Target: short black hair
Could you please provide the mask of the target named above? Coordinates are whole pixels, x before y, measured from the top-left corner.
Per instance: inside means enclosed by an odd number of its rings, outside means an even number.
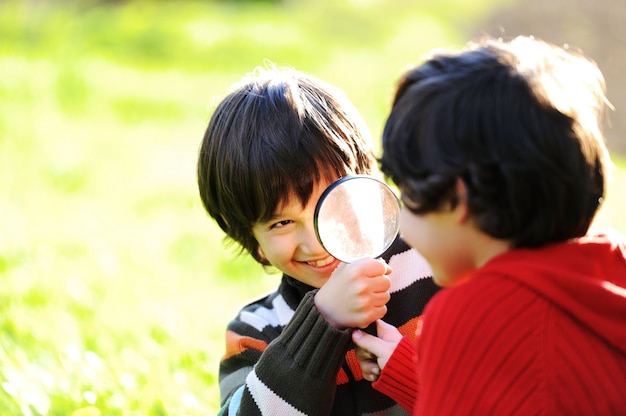
[[[377,170],[377,163],[368,129],[363,119],[342,91],[316,78],[290,68],[259,68],[244,78],[215,108],[203,138],[198,159],[197,174],[200,197],[207,211],[226,234],[226,241],[236,242],[262,264],[268,264],[259,255],[258,246],[251,229],[256,222],[269,220],[278,206],[294,195],[305,205],[308,201],[315,185],[322,180],[330,181],[349,174],[369,174]]]
[[[468,189],[468,206],[479,227],[493,237],[510,240],[516,247],[534,247],[585,235],[605,195],[608,154],[601,129],[603,111],[607,104],[603,75],[595,64],[581,54],[529,37],[518,37],[510,41],[484,39],[456,52],[436,51],[422,64],[406,72],[398,84],[392,109],[384,129],[381,168],[398,186],[409,209],[418,215],[452,206],[456,203],[456,182],[459,177]]]

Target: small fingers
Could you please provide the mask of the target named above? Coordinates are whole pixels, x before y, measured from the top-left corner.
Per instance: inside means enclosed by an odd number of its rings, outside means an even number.
[[[373,382],[377,380],[380,374],[380,369],[375,361],[361,361],[361,369],[363,376],[363,378],[371,382]]]
[[[376,365],[372,367],[367,378],[369,381],[373,382],[377,380],[380,374],[380,368]]]
[[[385,267],[383,274],[384,275],[388,275],[392,273],[392,269],[384,260],[380,259],[378,259]]]
[[[371,360],[375,359],[376,357],[375,355],[367,350],[364,349],[357,346],[355,346],[355,354],[356,356],[360,361]]]
[[[359,361],[363,377],[366,380],[373,382],[377,380],[380,374],[380,369],[376,361],[377,357],[372,353],[365,349],[356,346],[355,353]]]

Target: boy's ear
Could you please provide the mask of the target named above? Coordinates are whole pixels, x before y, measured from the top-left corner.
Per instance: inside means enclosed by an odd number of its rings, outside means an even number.
[[[266,258],[264,253],[262,249],[259,244],[257,250],[258,258],[263,262],[267,262],[267,258]]]
[[[466,222],[469,218],[471,213],[470,212],[468,204],[468,192],[467,187],[464,182],[461,178],[457,177],[456,182],[456,196],[457,202],[454,210],[457,217],[458,222],[461,223]]]

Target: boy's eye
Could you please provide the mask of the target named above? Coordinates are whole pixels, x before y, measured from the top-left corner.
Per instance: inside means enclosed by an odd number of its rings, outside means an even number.
[[[284,227],[293,222],[292,220],[282,220],[271,225],[270,228],[271,229],[275,229]]]

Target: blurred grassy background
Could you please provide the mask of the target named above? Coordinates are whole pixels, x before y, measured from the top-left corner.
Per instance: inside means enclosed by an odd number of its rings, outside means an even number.
[[[217,364],[222,353],[224,325],[244,302],[276,286],[278,275],[266,275],[260,267],[223,246],[221,233],[205,215],[197,198],[194,159],[213,105],[231,84],[267,60],[306,71],[344,89],[362,112],[377,139],[388,109],[389,96],[400,72],[433,47],[459,46],[467,41],[468,24],[476,28],[498,1],[401,1],[236,2],[182,1],[84,2],[0,1],[0,280],[0,413],[4,415],[195,415],[215,413],[218,409]],[[615,158],[621,166],[599,223],[626,230],[625,197],[614,190],[626,183],[623,160]]]

